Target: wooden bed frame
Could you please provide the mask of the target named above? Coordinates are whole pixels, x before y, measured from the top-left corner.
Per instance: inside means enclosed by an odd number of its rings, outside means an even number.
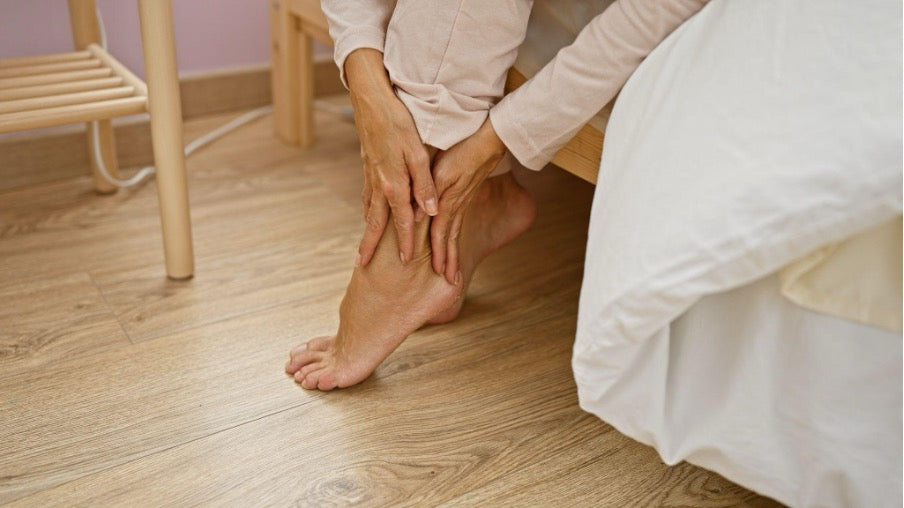
[[[329,45],[333,43],[329,35],[327,21],[321,9],[319,0],[279,0],[270,2],[272,89],[276,133],[284,141],[292,145],[309,146],[314,140],[314,63],[312,49],[314,39]],[[603,132],[588,123],[552,159],[553,164],[591,183],[596,184],[602,150]],[[510,92],[525,82],[526,78],[513,68],[509,73],[506,84],[506,93]]]

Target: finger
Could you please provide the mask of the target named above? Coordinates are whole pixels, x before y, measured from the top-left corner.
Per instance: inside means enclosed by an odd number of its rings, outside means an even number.
[[[438,211],[437,191],[435,185],[430,169],[430,162],[429,157],[425,149],[421,145],[420,150],[410,155],[406,154],[406,160],[413,184],[413,194],[416,201],[421,209],[431,216],[435,216]]]
[[[447,241],[445,278],[450,284],[457,285],[461,283],[461,279],[459,258],[459,241],[463,217],[463,213],[458,213],[452,220]]]
[[[443,274],[445,270],[448,230],[450,225],[449,220],[449,213],[442,209],[439,214],[432,219],[430,229],[432,257],[432,266],[435,273],[439,275]]]
[[[389,209],[387,202],[383,196],[375,193],[372,197],[371,204],[365,219],[366,224],[365,231],[358,250],[358,258],[355,263],[359,266],[366,266],[370,261],[382,236],[388,221]]]
[[[362,199],[362,203],[366,206],[369,204],[370,198],[372,194],[372,182],[370,181],[369,174],[370,172],[368,167],[364,166],[363,171],[363,187],[361,195]]]
[[[400,260],[403,264],[412,259],[414,247],[414,211],[411,202],[410,188],[407,184],[403,187],[392,187],[384,185],[383,190],[391,208],[393,221],[396,229]]]
[[[419,223],[423,221],[423,220],[429,216],[426,213],[422,208],[418,207],[414,210],[415,223]]]
[[[364,187],[361,194],[363,208],[363,212],[365,219],[370,208],[373,193],[373,189],[369,182],[367,178],[365,177]]]

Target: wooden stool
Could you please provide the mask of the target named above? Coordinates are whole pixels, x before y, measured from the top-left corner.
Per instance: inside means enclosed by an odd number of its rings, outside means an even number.
[[[187,185],[183,149],[181,108],[170,0],[138,0],[147,85],[100,46],[100,34],[94,0],[68,0],[75,52],[0,60],[0,133],[80,122],[98,121],[97,133],[103,165],[113,177],[119,174],[111,118],[118,116],[149,112],[167,275],[176,280],[193,276],[194,265]],[[89,122],[87,130],[89,153],[96,190],[107,193],[117,190],[101,175],[93,148],[95,134]]]

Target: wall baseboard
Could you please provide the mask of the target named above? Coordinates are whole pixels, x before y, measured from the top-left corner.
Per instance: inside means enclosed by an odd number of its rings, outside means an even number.
[[[0,192],[24,186],[86,174],[90,171],[84,123],[55,129],[13,135],[0,139]],[[202,116],[250,109],[271,103],[270,67],[256,67],[207,73],[180,78],[183,120]],[[145,117],[114,120],[117,151],[121,168],[131,168],[153,164],[149,124]],[[338,71],[331,60],[315,63],[315,95],[329,95],[344,91]]]

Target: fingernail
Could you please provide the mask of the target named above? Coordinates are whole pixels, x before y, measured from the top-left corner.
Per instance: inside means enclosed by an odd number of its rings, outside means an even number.
[[[459,270],[456,274],[455,279],[455,285],[461,285],[462,281],[462,275],[460,271]]]
[[[400,251],[400,259],[403,265],[406,264],[406,257],[404,253]]]
[[[426,210],[429,215],[434,216],[438,213],[435,199],[431,198],[425,202]]]
[[[357,254],[355,261],[355,265],[356,267],[360,267],[361,265],[362,258],[360,254]]]

